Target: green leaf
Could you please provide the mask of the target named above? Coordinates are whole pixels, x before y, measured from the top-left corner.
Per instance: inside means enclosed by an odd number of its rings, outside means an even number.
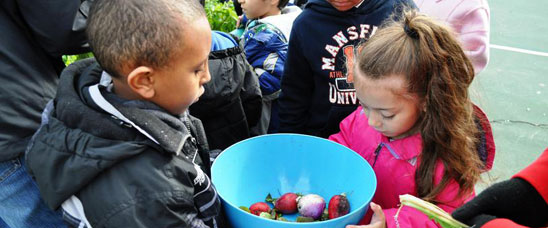
[[[288,222],[290,221],[285,218],[281,216],[280,216],[275,220]]]
[[[267,212],[261,212],[259,215],[259,217],[267,218],[268,219],[272,219],[271,214]]]
[[[435,205],[429,202],[423,200],[414,196],[407,194],[399,196],[400,200],[401,206],[407,206],[412,207],[420,211],[425,214],[439,224],[444,228],[467,228],[468,226],[458,221],[451,217],[451,215]],[[398,214],[396,212],[396,217]]]
[[[239,208],[249,213],[251,213],[248,207],[244,206],[240,206]]]
[[[280,212],[279,214],[275,208],[273,209],[272,209],[270,213],[271,217],[271,219],[278,220],[276,219],[282,216],[282,215]]]
[[[296,219],[296,222],[314,222],[315,220],[311,217],[298,216]]]
[[[327,207],[326,207],[323,212],[320,218],[320,222],[321,221],[329,220],[328,209]]]
[[[273,204],[274,206],[276,202],[276,200],[279,198],[272,198],[271,194],[270,193],[266,196],[265,201]]]

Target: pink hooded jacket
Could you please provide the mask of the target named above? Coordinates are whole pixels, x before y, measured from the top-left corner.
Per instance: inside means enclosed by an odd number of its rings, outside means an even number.
[[[487,0],[413,0],[421,12],[432,17],[444,22],[456,32],[463,48],[466,54],[471,61],[474,67],[476,75],[482,71],[486,66],[489,60],[489,46],[490,24],[490,12]]]
[[[368,161],[373,168],[377,178],[377,189],[372,201],[378,204],[382,207],[386,217],[387,227],[396,227],[395,215],[399,205],[399,195],[408,194],[417,196],[414,177],[418,164],[417,157],[422,150],[422,141],[419,133],[400,139],[391,141],[368,125],[368,120],[363,111],[362,106],[357,109],[340,123],[340,132],[329,137],[330,140],[337,142],[355,151]],[[419,211],[410,207],[403,207],[400,212],[398,218],[399,227],[439,227],[435,222]],[[438,195],[437,200],[444,203],[437,205],[449,213],[471,199],[473,194],[462,198],[456,198],[460,186],[455,181],[451,181],[443,191]],[[494,158],[494,145],[489,123],[484,114],[476,107],[476,113],[480,116],[479,127],[483,130],[485,138],[480,139],[485,143],[485,170],[491,169]],[[434,178],[436,184],[440,183],[444,169],[441,161],[436,168]],[[371,217],[371,209],[368,213],[359,224],[368,224]]]

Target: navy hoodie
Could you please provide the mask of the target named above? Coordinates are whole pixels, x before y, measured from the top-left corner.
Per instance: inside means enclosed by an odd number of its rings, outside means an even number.
[[[367,40],[385,20],[389,18],[393,13],[400,14],[404,6],[415,7],[414,2],[405,0],[364,0],[359,6],[343,12],[337,10],[324,0],[311,0],[293,24],[281,87],[282,92],[279,100],[280,132],[290,132],[307,134],[326,137],[339,131],[339,124],[341,120],[355,110],[359,103],[352,82],[352,75],[346,69],[347,60],[353,58],[354,49],[359,43]]]

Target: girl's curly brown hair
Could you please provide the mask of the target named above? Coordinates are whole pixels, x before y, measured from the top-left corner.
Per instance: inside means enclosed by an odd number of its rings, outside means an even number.
[[[421,105],[421,116],[417,124],[423,141],[423,148],[419,158],[419,166],[415,174],[416,188],[419,197],[429,201],[437,203],[435,199],[451,180],[455,180],[460,186],[459,196],[473,192],[475,183],[479,180],[482,165],[476,150],[478,130],[475,124],[473,114],[473,105],[470,99],[468,89],[474,77],[473,67],[450,29],[426,16],[410,10],[406,10],[400,19],[390,21],[381,28],[365,43],[359,49],[354,70],[358,70],[366,77],[376,79],[392,75],[403,75],[408,84],[407,88],[409,93],[418,95]],[[434,175],[437,162],[444,163],[444,176],[439,184],[434,183]]]

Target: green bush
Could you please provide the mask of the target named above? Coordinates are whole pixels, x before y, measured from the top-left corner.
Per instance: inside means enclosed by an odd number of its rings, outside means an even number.
[[[216,30],[226,32],[230,32],[236,28],[236,23],[238,20],[238,15],[236,14],[232,0],[227,1],[223,3],[218,0],[205,0],[205,9],[207,16],[208,20],[212,30]]]
[[[93,57],[93,54],[90,52],[87,53],[75,55],[63,55],[62,57],[63,61],[65,64],[67,66],[76,61],[82,59]]]

